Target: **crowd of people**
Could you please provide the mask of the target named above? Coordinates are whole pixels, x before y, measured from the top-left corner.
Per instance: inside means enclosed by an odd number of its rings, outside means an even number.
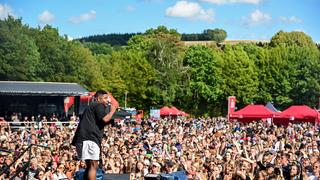
[[[297,179],[316,180],[320,178],[320,129],[318,125],[310,124],[290,124],[286,127],[281,127],[261,121],[244,124],[229,121],[225,118],[196,118],[182,119],[178,118],[168,119],[146,119],[138,122],[130,120],[119,120],[105,127],[105,133],[101,147],[101,169],[108,174],[130,174],[131,179],[140,179],[151,174],[164,174],[169,175],[179,171],[186,179],[211,180],[252,179],[266,180]],[[9,124],[1,124],[0,137],[0,179],[7,179],[17,173],[16,179],[23,179],[27,176],[31,179],[73,179],[77,171],[85,168],[86,164],[82,161],[78,161],[75,147],[70,145],[78,123],[76,117],[72,116],[67,123],[61,123],[57,117],[41,118],[39,123],[25,123],[21,128],[14,128]],[[29,152],[21,154],[31,144],[37,144],[42,146],[32,146],[30,157],[30,167],[28,166]],[[17,122],[35,121],[27,117]]]

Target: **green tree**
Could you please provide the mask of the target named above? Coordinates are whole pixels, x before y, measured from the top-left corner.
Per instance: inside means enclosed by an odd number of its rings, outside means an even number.
[[[258,71],[257,75],[259,84],[257,88],[258,89],[257,96],[254,100],[257,103],[263,104],[267,102],[274,102],[273,96],[273,92],[271,90],[270,92],[270,87],[274,87],[277,83],[273,77],[274,73],[270,70],[272,62],[269,62],[268,53],[267,49],[256,45],[257,44],[249,43],[244,43],[240,45],[243,46],[244,50],[247,54],[250,60],[254,62],[257,70]]]
[[[288,59],[289,51],[284,45],[268,49],[268,53],[265,66],[261,67],[264,71],[265,75],[265,79],[263,80],[265,87],[269,88],[269,92],[272,96],[272,101],[280,107],[285,107],[292,103],[292,100],[289,95],[292,88],[292,76],[295,72],[295,68]]]
[[[106,86],[104,78],[100,68],[101,68],[101,64],[97,62],[95,57],[93,56],[91,51],[83,46],[81,43],[77,42],[67,41],[63,53],[63,69],[66,71],[61,72],[62,77],[59,77],[60,80],[64,82],[76,82],[80,84],[86,88],[90,91],[94,91],[98,89],[105,88]]]
[[[293,104],[306,104],[312,107],[316,107],[317,102],[318,104],[318,99],[320,95],[320,80],[319,82],[320,74],[319,70],[320,66],[320,55],[315,45],[314,44],[313,48],[305,46],[303,47],[297,46],[293,46],[289,47],[289,59],[290,63],[294,65],[294,73],[292,73],[292,90],[290,96],[293,100]]]
[[[194,112],[194,114],[201,115],[208,113],[208,115],[212,115],[217,112],[212,111],[217,104],[217,100],[220,99],[223,94],[222,90],[220,86],[223,83],[221,79],[221,69],[217,68],[217,64],[222,60],[220,56],[211,49],[207,47],[203,46],[191,46],[185,54],[184,61],[190,68],[190,85],[191,97],[188,97],[189,101],[188,103],[191,105]]]
[[[306,104],[314,107],[318,100],[319,94],[319,75],[318,71],[320,59],[319,56],[319,52],[316,45],[313,41],[309,36],[302,32],[288,32],[279,31],[276,35],[272,37],[270,44],[271,47],[270,52],[271,61],[281,62],[281,64],[275,64],[273,68],[275,69],[279,69],[279,73],[274,77],[277,78],[278,83],[276,101],[284,107],[288,106],[292,104]]]
[[[168,105],[172,104],[175,100],[177,95],[182,91],[186,81],[187,81],[187,68],[183,64],[181,50],[180,40],[181,36],[177,31],[172,29],[170,30],[163,26],[160,26],[156,29],[150,29],[146,31],[143,35],[134,36],[128,43],[129,45],[129,49],[139,50],[144,52],[146,58],[151,65],[154,69],[156,79],[152,85],[156,95],[152,98],[160,97],[159,102],[160,105]]]
[[[106,84],[106,89],[112,92],[114,96],[118,99],[120,104],[124,105],[124,96],[127,92],[127,107],[135,107],[139,109],[147,109],[151,106],[155,106],[156,102],[152,100],[154,96],[153,86],[152,85],[155,79],[153,67],[150,65],[142,51],[130,50],[123,50],[121,51],[113,52],[111,56],[102,55],[96,56],[102,68],[101,68]]]
[[[257,96],[258,88],[257,90],[258,84],[258,78],[257,74],[258,72],[254,63],[248,56],[241,44],[238,45],[230,46],[229,45],[225,46],[223,55],[222,56],[223,60],[219,67],[221,68],[223,83],[221,86],[221,89],[224,93],[220,101],[226,101],[227,97],[234,95],[237,97],[238,104],[241,105],[248,104],[253,102]]]
[[[80,43],[76,41],[69,41],[64,37],[60,36],[57,29],[48,25],[42,28],[33,28],[28,30],[28,34],[33,37],[36,43],[39,48],[40,56],[40,63],[36,68],[38,69],[37,76],[44,81],[61,82],[74,82],[78,83],[82,85],[89,90],[95,90],[99,88],[104,87],[104,85],[100,69],[97,63],[95,58],[90,50],[86,48]]]
[[[156,96],[153,85],[155,81],[156,76],[155,75],[155,70],[148,61],[142,52],[132,50],[128,50],[123,53],[123,58],[121,64],[122,69],[123,73],[122,77],[126,86],[126,90],[128,99],[128,104],[140,109],[147,109],[152,106],[156,105],[158,101],[155,101],[154,97]]]
[[[303,32],[295,31],[289,32],[279,31],[277,34],[272,37],[270,42],[270,46],[274,47],[282,44],[283,45],[289,46],[296,45],[302,47],[306,46],[309,47],[314,47],[314,43],[311,37],[307,35]]]
[[[136,35],[131,38],[130,39],[128,42],[128,49],[132,49],[140,51],[147,51],[148,49],[151,45],[151,41],[152,39],[148,37],[148,36],[144,34],[145,35]]]
[[[44,81],[60,82],[63,81],[64,74],[66,71],[64,64],[67,59],[65,59],[64,55],[70,52],[66,51],[67,45],[67,40],[59,36],[58,30],[48,25],[42,29],[38,28],[33,28],[29,30],[29,34],[34,40],[39,49],[40,57],[40,64],[36,67],[38,71],[36,75]]]
[[[183,88],[185,84],[186,79],[185,78],[187,74],[188,69],[183,65],[183,61],[181,51],[180,40],[181,36],[174,30],[168,30],[164,27],[158,27],[158,29],[152,30],[148,30],[146,33],[152,38],[150,47],[147,52],[148,59],[150,63],[154,68],[156,73],[156,77],[155,86],[160,90],[159,92],[162,97],[162,105],[170,105],[174,102],[177,97],[177,95]]]
[[[224,41],[227,37],[227,32],[225,30],[216,28],[215,29],[211,30],[213,29],[208,29],[204,30],[203,35],[205,39],[210,40],[217,41],[215,42],[220,43]]]
[[[113,48],[109,44],[103,43],[98,43],[86,42],[82,44],[85,46],[83,47],[89,48],[91,52],[95,55],[103,54],[108,55],[112,54]]]
[[[115,97],[121,97],[123,92],[125,92],[126,88],[126,86],[124,80],[122,79],[122,75],[126,73],[126,70],[121,66],[121,62],[123,58],[122,55],[123,51],[115,51],[117,52],[113,52],[110,56],[108,55],[97,55],[96,58],[100,68],[104,82],[103,90],[104,89],[108,90],[108,91],[112,92]]]
[[[36,71],[37,71],[36,67],[38,66],[40,57],[38,51],[38,49],[33,40],[24,31],[28,28],[22,24],[20,19],[15,19],[10,16],[4,20],[0,20],[0,80],[37,80]]]

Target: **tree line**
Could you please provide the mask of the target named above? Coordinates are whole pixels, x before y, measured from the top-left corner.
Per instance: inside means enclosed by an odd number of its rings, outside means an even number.
[[[90,36],[77,39],[78,40],[83,43],[87,42],[100,43],[104,43],[108,44],[112,46],[123,46],[127,45],[127,43],[131,38],[132,37],[136,35],[143,34],[141,33],[129,33],[119,34],[111,33],[113,34],[92,35]],[[181,40],[184,41],[215,41],[219,43],[225,40],[227,36],[227,32],[222,29],[214,28],[216,29],[207,29],[205,30],[201,33],[193,33],[189,34],[185,33],[181,34]]]
[[[129,106],[147,110],[151,108],[158,108],[164,105],[174,105],[196,116],[212,116],[225,115],[227,110],[227,97],[233,95],[237,97],[238,108],[250,103],[265,103],[271,101],[278,107],[282,109],[294,104],[305,104],[313,107],[317,106],[320,90],[320,52],[318,47],[308,35],[302,32],[286,32],[280,31],[273,36],[268,44],[241,43],[234,45],[227,45],[219,44],[207,46],[198,45],[187,47],[181,43],[182,35],[175,30],[160,26],[154,29],[149,29],[143,33],[134,35],[128,40],[127,45],[119,47],[104,43],[84,42],[77,40],[69,41],[66,36],[61,36],[56,28],[49,26],[33,28],[22,23],[21,19],[9,17],[0,21],[0,80],[67,82],[75,82],[80,84],[90,91],[94,91],[101,88],[112,92],[120,104],[124,104],[124,94],[127,93],[127,101]]]
[[[81,42],[87,42],[100,43],[104,43],[108,44],[112,46],[122,46],[127,45],[128,40],[133,36],[137,35],[142,33],[129,33],[119,34],[111,33],[111,34],[93,35],[90,36],[77,39],[78,40]]]
[[[182,34],[181,40],[186,41],[215,41],[218,43],[220,43],[224,41],[227,37],[227,33],[225,30],[217,28],[213,29],[207,29],[200,33]]]

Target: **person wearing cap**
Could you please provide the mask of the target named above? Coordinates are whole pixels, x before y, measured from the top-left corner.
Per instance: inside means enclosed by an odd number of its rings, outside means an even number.
[[[79,159],[86,161],[86,169],[84,174],[84,178],[91,180],[96,179],[98,164],[100,157],[100,152],[101,142],[104,135],[104,127],[111,119],[116,110],[116,106],[111,103],[111,99],[107,91],[102,90],[98,90],[95,95],[96,102],[89,105],[84,112],[76,131],[74,137],[72,141],[72,145],[76,146],[77,152]],[[109,112],[107,112],[107,107],[110,107]]]
[[[151,173],[152,174],[160,174],[161,165],[157,162],[152,162]]]

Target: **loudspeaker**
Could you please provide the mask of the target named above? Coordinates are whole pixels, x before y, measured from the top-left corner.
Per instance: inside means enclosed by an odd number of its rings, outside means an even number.
[[[160,180],[160,175],[156,174],[148,174],[144,176],[144,179],[147,180]]]

